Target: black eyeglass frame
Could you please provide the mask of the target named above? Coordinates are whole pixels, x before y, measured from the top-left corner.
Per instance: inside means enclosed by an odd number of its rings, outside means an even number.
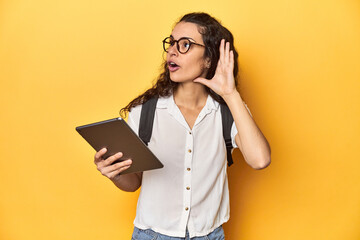
[[[169,46],[174,46],[170,44],[170,42],[165,42],[169,39],[173,39],[170,41],[172,41],[174,45],[176,42],[176,46],[179,53],[184,54],[188,52],[191,48],[192,44],[200,46],[205,47],[204,45],[191,41],[191,38],[185,37],[183,37],[177,40],[175,40],[171,37],[167,37],[162,41],[163,43],[163,48],[165,52],[169,52],[168,51],[165,46],[166,43],[169,44],[171,45]],[[180,49],[178,42],[182,40],[184,40],[184,39],[188,40],[188,41],[190,45],[185,52],[181,52]]]

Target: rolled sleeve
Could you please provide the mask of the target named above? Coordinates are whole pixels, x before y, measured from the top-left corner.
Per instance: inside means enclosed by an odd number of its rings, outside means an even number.
[[[233,122],[231,129],[231,137],[233,148],[238,148],[237,143],[236,145],[235,137],[238,132],[237,128],[236,127],[235,122]]]

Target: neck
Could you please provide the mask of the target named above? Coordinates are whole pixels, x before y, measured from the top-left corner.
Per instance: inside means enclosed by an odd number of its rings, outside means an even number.
[[[185,83],[183,83],[179,84],[175,92],[174,93],[174,100],[176,104],[180,107],[184,107],[186,108],[193,109],[202,108],[206,103],[206,102],[208,95],[205,86],[199,83],[189,82]]]

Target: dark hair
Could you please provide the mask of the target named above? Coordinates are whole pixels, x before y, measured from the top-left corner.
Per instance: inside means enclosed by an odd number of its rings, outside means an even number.
[[[205,45],[205,50],[204,57],[211,59],[211,64],[206,77],[207,79],[211,79],[215,73],[220,54],[219,48],[221,40],[225,39],[226,42],[230,42],[230,50],[232,50],[234,54],[234,68],[233,73],[235,80],[235,86],[237,87],[238,83],[237,79],[238,69],[238,54],[234,47],[234,43],[233,36],[229,30],[221,25],[216,19],[205,13],[190,13],[183,16],[178,22],[187,22],[197,24],[199,32],[202,36],[203,41]],[[159,76],[155,84],[150,88],[130,102],[128,105],[120,110],[120,114],[123,118],[133,107],[144,103],[155,96],[159,97],[170,96],[176,89],[179,83],[174,82],[170,79],[169,70],[166,61],[163,62],[163,71]],[[221,97],[209,88],[205,86],[210,95],[219,103],[223,103],[224,101]]]

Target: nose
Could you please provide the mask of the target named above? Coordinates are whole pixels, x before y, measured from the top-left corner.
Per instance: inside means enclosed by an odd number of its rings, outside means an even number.
[[[168,54],[173,55],[178,55],[179,53],[176,45],[179,43],[175,42],[174,45],[169,47],[168,50]]]

